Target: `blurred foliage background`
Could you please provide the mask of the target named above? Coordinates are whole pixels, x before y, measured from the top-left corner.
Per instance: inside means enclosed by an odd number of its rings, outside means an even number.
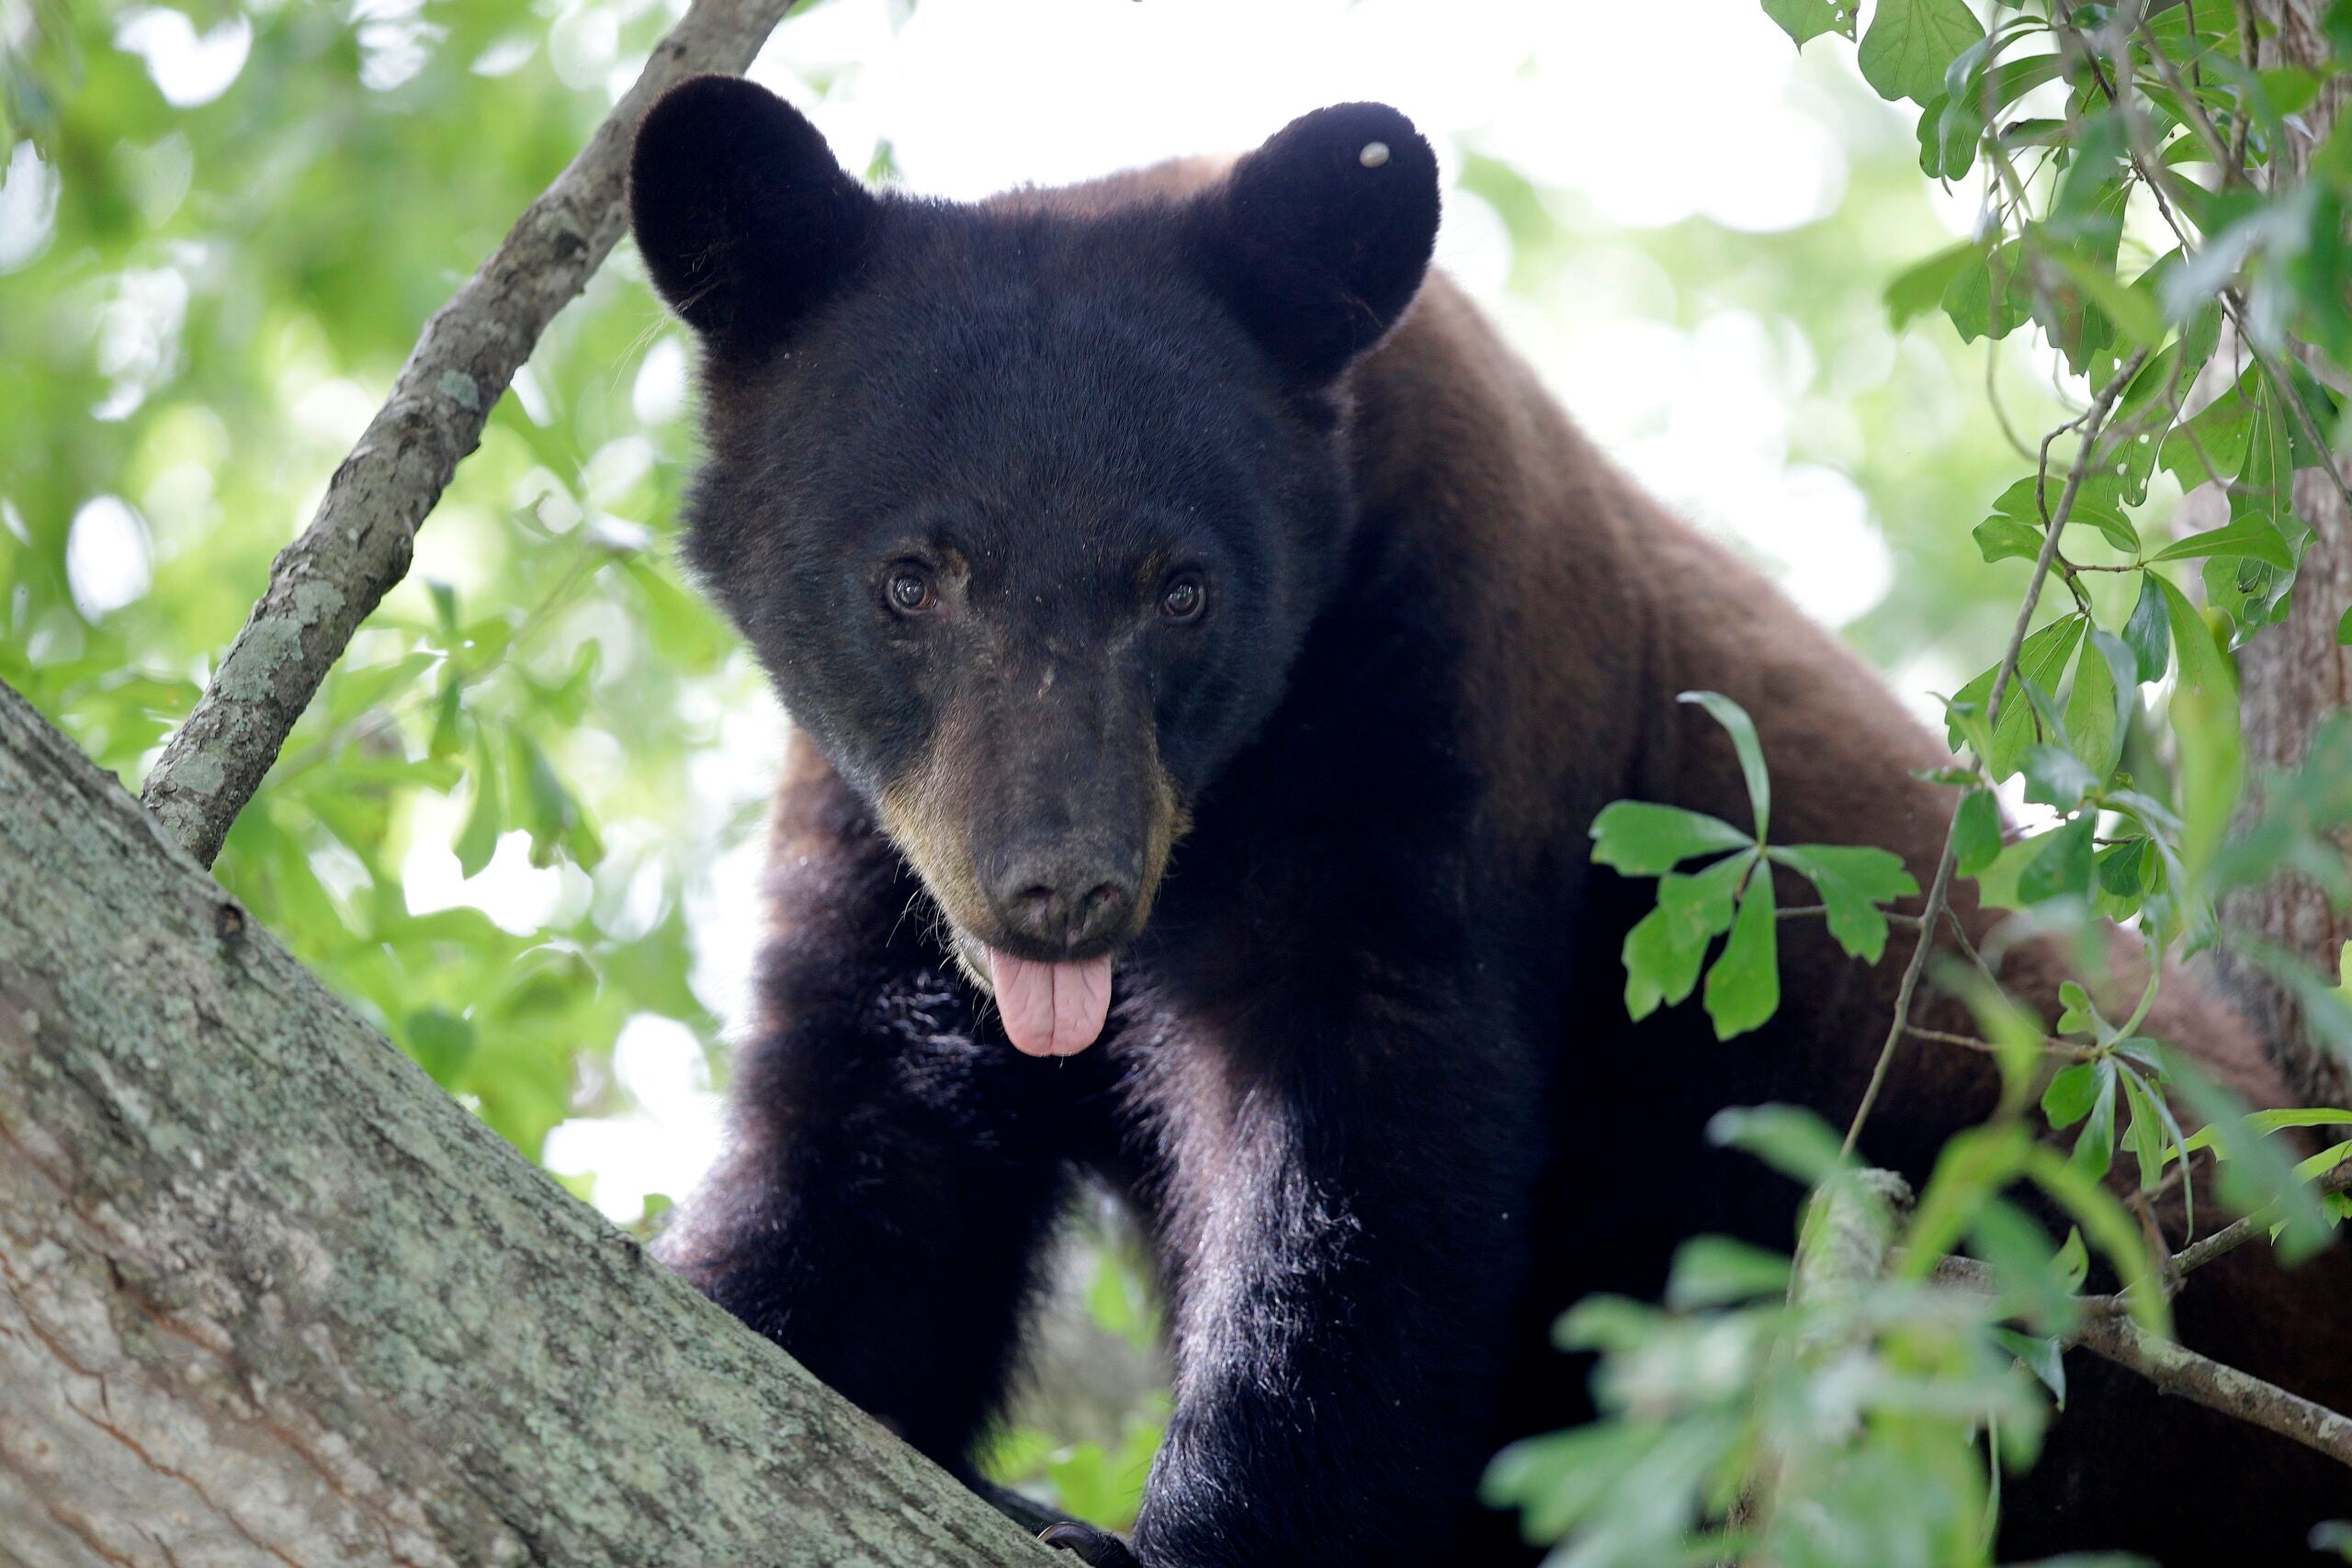
[[[851,166],[951,193],[1254,140],[1340,91],[1347,59],[1385,61],[1376,91],[1415,113],[1442,148],[1450,189],[1445,255],[1607,445],[1677,504],[1764,560],[1926,711],[1998,652],[2026,564],[1984,567],[1969,530],[2021,461],[1996,412],[2037,433],[2060,405],[2032,333],[1963,349],[1947,330],[1896,333],[1879,297],[1888,276],[1966,231],[1974,206],[1922,180],[1912,127],[1837,62],[1799,55],[1750,0],[1691,0],[1675,31],[1705,67],[1646,73],[1641,8],[1582,0],[1541,8],[1377,0],[1210,7],[1190,18],[1204,61],[1241,54],[1226,121],[1158,112],[1159,51],[1109,29],[1175,26],[1159,6],[828,0],[788,21],[753,73],[815,113]],[[0,674],[134,788],[435,310],[587,136],[678,8],[657,0],[177,0],[175,6],[0,0]],[[692,446],[686,352],[626,247],[548,333],[420,538],[416,569],[364,630],[228,842],[218,874],[304,960],[501,1134],[623,1223],[644,1223],[710,1157],[724,1037],[757,935],[758,822],[785,722],[737,642],[679,575],[672,521]],[[1110,1411],[1045,1410],[1007,1437],[999,1463],[1107,1524],[1129,1512],[1165,1405],[1145,1382]],[[1120,1245],[1074,1253],[1068,1295],[1102,1339],[1147,1343],[1149,1303]],[[1004,116],[932,101],[951,76]],[[1115,124],[1083,111],[1125,94],[1144,106]]]

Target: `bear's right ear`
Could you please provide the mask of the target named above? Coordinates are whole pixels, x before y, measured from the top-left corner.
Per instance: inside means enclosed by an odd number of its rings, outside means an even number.
[[[729,347],[756,344],[782,333],[855,263],[879,204],[833,157],[820,135],[804,117],[767,89],[739,77],[711,74],[686,79],[669,90],[647,113],[637,134],[630,168],[629,195],[632,227],[650,277],[664,299],[705,339]]]

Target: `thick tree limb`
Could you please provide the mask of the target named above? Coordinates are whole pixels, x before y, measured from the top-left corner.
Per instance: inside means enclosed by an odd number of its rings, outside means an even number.
[[[500,247],[428,323],[382,408],[335,473],[309,528],[274,560],[268,585],[193,712],[169,741],[142,790],[143,802],[198,862],[209,866],[320,684],[361,622],[409,569],[414,534],[447,487],[458,462],[477,447],[487,417],[553,317],[582,288],[626,228],[625,186],[629,150],[641,116],[664,89],[688,74],[746,68],[794,0],[699,0],[654,50],[640,77],[555,182],[526,209]]]
[[[401,1564],[420,1568],[519,1564],[1007,1567],[1057,1561],[786,1358],[648,1260],[639,1246],[556,1188],[326,992],[117,785],[2,685],[0,692],[0,1559],[22,1567]]]

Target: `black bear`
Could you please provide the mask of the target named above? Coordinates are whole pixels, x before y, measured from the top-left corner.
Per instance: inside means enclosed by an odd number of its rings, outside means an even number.
[[[1657,507],[1594,451],[1460,292],[1428,269],[1440,211],[1436,159],[1403,115],[1366,103],[1306,115],[1252,153],[962,205],[869,192],[790,107],[740,79],[696,78],[647,116],[631,170],[634,230],[652,281],[699,337],[706,454],[687,506],[689,560],[767,666],[797,728],[775,810],[768,935],[723,1158],[662,1243],[683,1275],[936,1460],[960,1469],[1009,1376],[1038,1256],[1081,1172],[1128,1195],[1155,1245],[1170,1318],[1176,1405],[1131,1548],[1152,1568],[1510,1561],[1525,1550],[1474,1497],[1480,1469],[1506,1440],[1576,1416],[1582,1370],[1545,1348],[1549,1318],[1591,1290],[1655,1295],[1674,1241],[1710,1229],[1786,1245],[1797,1193],[1701,1137],[1717,1108],[1777,1099],[1850,1115],[1886,1025],[1905,939],[1876,967],[1850,962],[1809,921],[1783,932],[1784,1006],[1763,1033],[1721,1046],[1685,1007],[1629,1025],[1616,954],[1649,889],[1589,867],[1589,823],[1620,796],[1743,814],[1733,750],[1676,692],[1726,692],[1759,721],[1784,839],[1890,846],[1927,882],[1952,797],[1912,774],[1950,759],[1865,669],[1754,573]],[[2290,1560],[2312,1519],[2352,1511],[2343,1472],[2292,1447],[2084,1366],[2050,1454],[2007,1499],[2017,1548],[2141,1546],[2175,1563]],[[2225,1359],[2343,1408],[2352,1398],[2342,1248],[2285,1282],[2248,1248],[2199,1277],[2180,1303],[2185,1331]],[[1920,1044],[1898,1057],[1865,1152],[1918,1179],[1945,1136],[1992,1110],[1997,1083],[1984,1056]],[[2259,1103],[2285,1093],[2240,1025],[2180,985],[2150,1021]],[[2048,996],[2055,968],[2031,950],[2010,959],[2025,994]],[[1090,1562],[1132,1561],[1116,1537],[1065,1532]]]

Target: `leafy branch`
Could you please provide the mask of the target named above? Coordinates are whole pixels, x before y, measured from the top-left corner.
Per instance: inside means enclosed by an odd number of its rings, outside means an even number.
[[[1737,753],[1754,818],[1750,832],[1706,813],[1650,803],[1618,801],[1602,809],[1590,827],[1594,860],[1625,875],[1658,877],[1657,905],[1626,936],[1623,947],[1628,1011],[1635,1021],[1690,997],[1713,939],[1730,932],[1706,976],[1704,1003],[1720,1040],[1758,1028],[1777,1012],[1780,999],[1776,924],[1778,912],[1771,866],[1783,866],[1813,883],[1830,933],[1849,954],[1874,964],[1885,950],[1891,916],[1881,906],[1918,890],[1898,856],[1872,846],[1772,844],[1769,840],[1770,782],[1754,724],[1743,708],[1721,693],[1691,692],[1678,700],[1700,705],[1728,732]],[[1709,855],[1722,856],[1694,873],[1674,867]]]
[[[210,865],[233,823],[359,625],[410,567],[414,533],[438,501],[460,461],[477,446],[491,412],[554,316],[585,286],[627,226],[622,198],[629,148],[639,118],[667,87],[693,73],[744,69],[795,0],[701,0],[655,48],[639,77],[575,158],[520,219],[502,244],[427,324],[386,401],[336,472],[308,528],[274,561],[269,583],[194,710],[170,739],[142,787],[141,800],[200,863]]]
[[[2352,1138],[2308,1154],[2294,1140],[2348,1116],[2326,1107],[2251,1111],[2152,1025],[2172,961],[2220,946],[2277,975],[2321,1036],[2352,1056],[2352,990],[2216,919],[2217,898],[2288,871],[2352,901],[2339,836],[2352,819],[2352,717],[2320,728],[2306,764],[2247,795],[2233,652],[2286,615],[2317,527],[2296,510],[2295,476],[2318,468],[2351,511],[2352,493],[2330,451],[2352,332],[2343,296],[2352,131],[2341,118],[2292,175],[2301,118],[2352,65],[2352,22],[2331,18],[2332,60],[2256,70],[2256,19],[2228,0],[2082,5],[1920,0],[1762,0],[1795,44],[1843,39],[1879,95],[1916,105],[1921,171],[1947,182],[1983,171],[1979,231],[1901,273],[1885,291],[1895,325],[1939,312],[1966,343],[2038,330],[2077,413],[2043,435],[2030,470],[1994,499],[1972,535],[1985,563],[2031,563],[2002,656],[1945,703],[1956,765],[1935,775],[1960,795],[1917,914],[1866,898],[1882,949],[1889,923],[1916,929],[1883,1039],[1843,1136],[1790,1107],[1724,1113],[1716,1131],[1814,1190],[1797,1272],[1830,1215],[1851,1213],[1859,1142],[1905,1040],[1992,1055],[2003,1088],[1996,1114],[1949,1141],[1915,1208],[1888,1215],[1890,1245],[1827,1292],[1791,1285],[1789,1265],[1705,1237],[1679,1257],[1664,1313],[1595,1302],[1562,1324],[1563,1340],[1602,1352],[1602,1424],[1573,1438],[1589,1483],[1552,1472],[1557,1454],[1523,1445],[1490,1478],[1599,1563],[1648,1561],[1625,1543],[1665,1518],[1697,1560],[1846,1560],[1798,1521],[1894,1529],[1846,1485],[1872,1462],[1903,1476],[1918,1554],[1983,1562],[1999,1488],[1983,1467],[2029,1459],[2044,1412],[2018,1404],[2010,1375],[2027,1368],[2063,1398],[2063,1348],[2080,1345],[2178,1393],[2352,1462],[2352,1421],[2169,1342],[2164,1304],[2199,1267],[2260,1239],[2290,1262],[2325,1244],[2352,1204]],[[1657,903],[1625,940],[1628,1009],[1636,1019],[1690,996],[1713,938],[1725,935],[1705,997],[1719,1037],[1758,1026],[1778,984],[1754,973],[1778,918],[1832,917],[1837,901],[1772,909],[1760,762],[1743,746],[1755,830],[1666,806],[1611,806],[1595,824],[1596,860],[1659,881]],[[2017,938],[2075,940],[2086,969],[2102,975],[2138,940],[2115,989],[2065,981],[2054,1023],[2008,994],[2001,951]],[[2221,497],[2221,524],[2164,537],[2140,520],[2158,476]],[[1913,1006],[1931,962],[1942,988],[1974,1009],[1977,1033],[1927,1027]],[[1847,1400],[1834,1438],[1777,1423],[1780,1400]],[[1702,1344],[1740,1346],[1742,1379],[1730,1386],[1682,1374]],[[1973,942],[1951,906],[1955,877],[1973,878],[1981,908],[2016,913]],[[2197,1204],[2206,1187],[2239,1219],[2199,1238]],[[2043,821],[2013,829],[1999,801],[2013,779]],[[2081,1294],[2095,1251],[2122,1285],[2115,1295]],[[2077,1227],[2056,1243],[2012,1189]],[[1618,1487],[1645,1487],[1647,1526],[1613,1502]],[[2069,603],[2043,608],[2052,577]]]

